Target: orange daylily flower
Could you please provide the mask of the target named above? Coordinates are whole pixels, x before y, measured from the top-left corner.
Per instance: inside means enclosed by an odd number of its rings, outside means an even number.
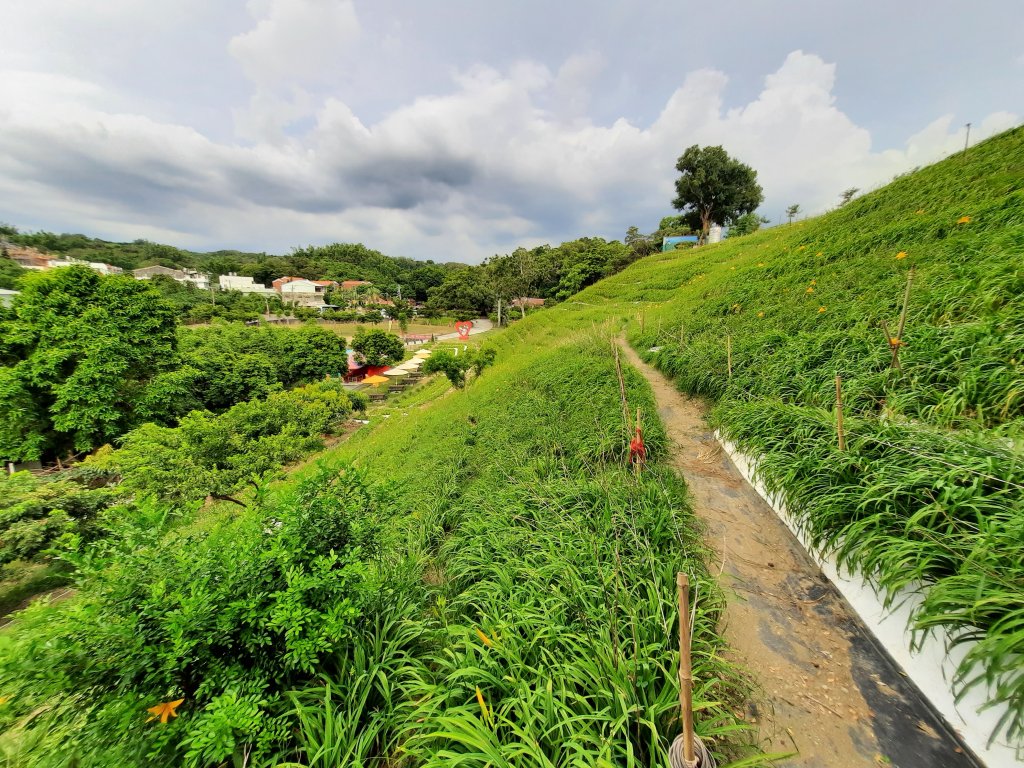
[[[478,628],[476,628],[475,631],[478,636],[484,644],[484,645],[488,647],[492,647],[493,643],[491,639],[483,632]]]
[[[959,218],[956,223],[959,224],[971,223],[971,217],[966,215]]]
[[[905,259],[908,255],[906,251],[901,251],[896,254],[895,259],[900,260]]]
[[[813,286],[809,286],[806,290],[806,294],[810,294],[814,293],[814,288]]]
[[[176,709],[183,703],[184,699],[180,699],[174,701],[161,703],[146,710],[152,714],[146,721],[149,722],[159,718],[161,723],[166,723],[170,717],[177,717]]]
[[[818,311],[819,313],[823,313],[826,312],[826,308],[825,306],[821,306]]]
[[[490,721],[492,716],[490,711],[489,711],[479,686],[476,686],[476,698],[479,706],[484,717],[487,721]]]
[[[889,343],[891,347],[905,346],[907,344],[899,338],[890,338]]]
[[[798,247],[798,250],[805,250],[807,246],[806,245],[802,245]]]

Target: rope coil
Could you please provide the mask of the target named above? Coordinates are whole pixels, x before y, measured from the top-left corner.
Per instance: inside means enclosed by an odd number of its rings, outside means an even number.
[[[669,762],[670,768],[717,768],[717,764],[714,758],[706,746],[698,736],[694,735],[693,742],[695,761],[686,761],[684,754],[684,737],[681,733],[674,740],[669,751]]]

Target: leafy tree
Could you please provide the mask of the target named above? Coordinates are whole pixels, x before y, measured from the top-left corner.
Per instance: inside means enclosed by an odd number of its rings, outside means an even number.
[[[398,336],[379,329],[368,329],[359,328],[354,335],[352,342],[352,348],[367,365],[376,366],[398,363],[403,359],[405,351],[404,344]]]
[[[454,387],[462,389],[466,382],[466,374],[473,362],[470,355],[466,354],[460,355],[453,354],[451,350],[444,348],[434,349],[434,351],[422,366],[425,374],[443,373]]]
[[[844,205],[851,201],[856,194],[860,189],[856,187],[850,187],[845,190],[841,193],[840,200],[840,206]]]
[[[761,225],[769,223],[768,219],[752,212],[751,213],[743,214],[730,222],[729,237],[735,237],[749,234],[759,229]]]
[[[17,288],[18,279],[29,271],[23,268],[14,261],[7,258],[0,258],[0,288],[12,290]]]
[[[624,241],[626,246],[630,249],[635,258],[641,258],[657,251],[658,245],[653,236],[642,234],[636,226],[630,226],[627,231]]]
[[[428,294],[427,307],[438,311],[452,310],[476,317],[488,314],[492,305],[492,295],[486,283],[486,275],[482,267],[466,267],[450,272],[440,286],[429,289]]]
[[[72,267],[26,276],[12,309],[0,324],[0,449],[0,457],[10,460],[26,460],[92,449],[124,433],[136,422],[135,409],[139,393],[154,376],[173,365],[176,344],[174,310],[143,282],[120,276],[101,277],[86,267]]]
[[[700,233],[701,242],[705,241],[711,225],[717,223],[725,223],[747,213],[753,212],[763,201],[763,191],[757,180],[757,172],[750,167],[730,157],[721,146],[701,147],[693,144],[679,158],[675,168],[682,174],[676,182],[676,197],[673,202],[674,207],[681,211],[685,222]]]
[[[789,206],[786,210],[786,214],[788,218],[788,223],[792,223],[792,219],[800,212],[800,204],[794,204]]]

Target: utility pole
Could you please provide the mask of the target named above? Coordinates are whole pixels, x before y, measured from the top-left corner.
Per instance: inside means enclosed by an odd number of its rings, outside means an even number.
[[[502,301],[500,296],[497,301],[497,324],[500,329],[502,320]]]
[[[963,152],[966,153],[968,146],[971,124],[969,121],[966,125],[966,134],[964,148]]]

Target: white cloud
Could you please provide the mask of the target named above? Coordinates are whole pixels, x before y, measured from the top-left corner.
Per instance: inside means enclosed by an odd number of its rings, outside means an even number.
[[[331,79],[336,76],[346,50],[359,36],[360,26],[352,0],[251,0],[248,6],[251,14],[259,19],[253,29],[232,38],[229,43],[229,50],[251,80],[262,86],[276,86],[287,82]]]
[[[586,116],[586,94],[602,64],[598,56],[571,57],[556,74],[536,62],[522,61],[503,71],[481,65],[456,73],[448,93],[417,98],[368,124],[337,96],[320,99],[297,87],[289,93],[257,89],[248,117],[263,115],[266,124],[253,130],[254,145],[213,140],[191,127],[133,114],[95,85],[71,78],[0,75],[0,197],[7,205],[0,218],[21,224],[52,221],[55,210],[64,226],[108,237],[152,236],[192,247],[239,247],[273,251],[315,242],[357,240],[392,253],[443,260],[476,261],[520,244],[562,240],[589,234],[619,237],[631,223],[651,230],[670,209],[675,159],[690,144],[718,144],[757,169],[768,199],[764,210],[771,218],[794,201],[811,213],[833,206],[843,188],[870,188],[914,166],[928,163],[962,146],[964,130],[943,115],[912,135],[902,149],[877,150],[868,131],[840,110],[833,94],[836,66],[797,50],[766,78],[761,93],[741,107],[723,108],[728,76],[712,69],[691,72],[649,126],[622,119],[599,125]],[[260,83],[282,83],[314,68],[314,56],[292,62],[285,53],[296,45],[295,19],[334,19],[334,31],[316,39],[323,41],[356,32],[358,22],[340,6],[305,0],[289,9],[267,0],[264,18],[251,33],[234,39],[232,48]],[[1000,111],[983,119],[971,133],[977,140],[1016,123],[1019,117]],[[302,134],[283,132],[280,126],[312,115],[312,126]]]

